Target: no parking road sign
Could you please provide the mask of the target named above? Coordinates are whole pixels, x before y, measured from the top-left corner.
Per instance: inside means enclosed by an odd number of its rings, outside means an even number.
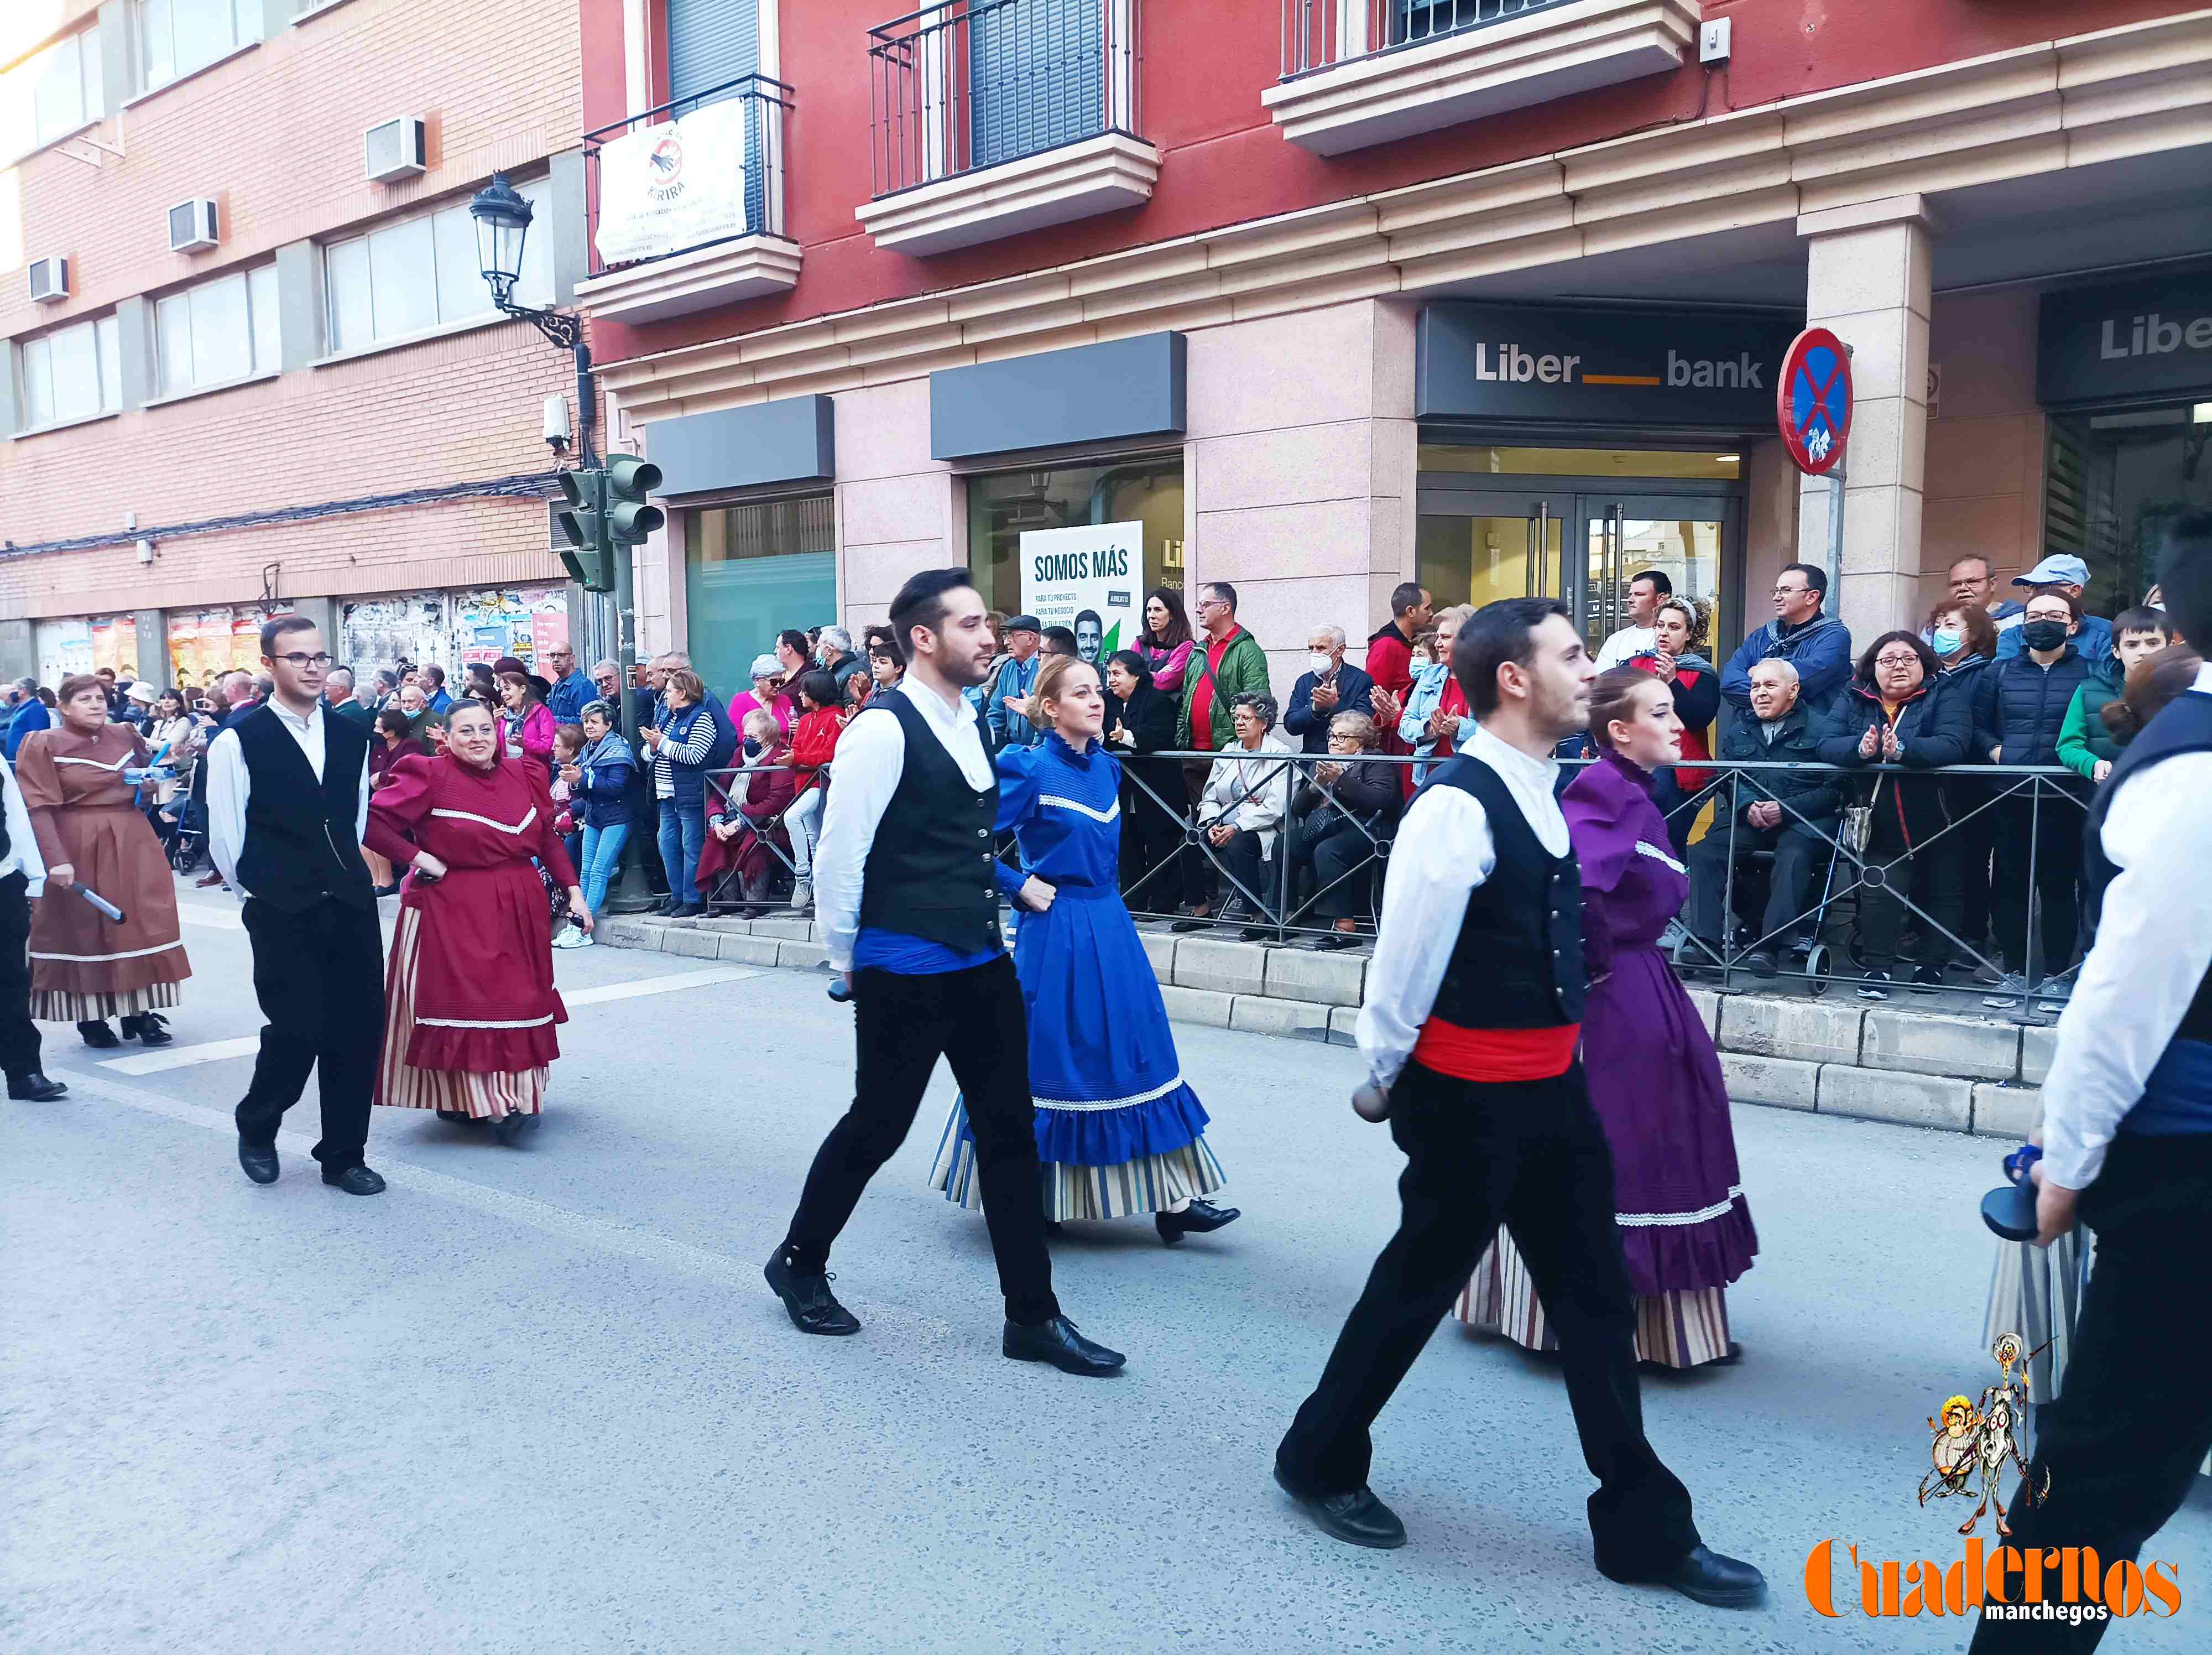
[[[1806,328],[1795,338],[1785,355],[1777,391],[1778,429],[1792,459],[1802,472],[1824,476],[1841,461],[1849,436],[1853,401],[1849,350],[1833,332],[1825,328]]]

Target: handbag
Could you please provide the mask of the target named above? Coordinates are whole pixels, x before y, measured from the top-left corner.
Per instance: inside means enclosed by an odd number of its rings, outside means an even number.
[[[1882,778],[1878,776],[1866,804],[1845,807],[1841,813],[1838,829],[1838,840],[1844,849],[1856,856],[1863,856],[1870,843],[1874,802],[1878,797]]]

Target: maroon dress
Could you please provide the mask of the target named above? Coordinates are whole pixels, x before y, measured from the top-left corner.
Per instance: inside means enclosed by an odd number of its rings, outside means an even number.
[[[1687,897],[1687,875],[1674,856],[1646,772],[1606,751],[1569,787],[1561,801],[1583,883],[1585,955],[1592,981],[1582,1024],[1583,1056],[1592,1104],[1606,1130],[1614,1162],[1616,1217],[1638,1312],[1638,1358],[1682,1368],[1724,1357],[1729,1346],[1723,1288],[1751,1266],[1758,1240],[1741,1185],[1729,1109],[1717,1056],[1702,1019],[1657,945]],[[1462,1319],[1543,1348],[1550,1336],[1509,1238],[1502,1234],[1460,1303]]]
[[[371,799],[366,844],[398,866],[426,850],[444,862],[449,873],[434,884],[407,879],[386,976],[387,1022],[375,1103],[393,1106],[440,1109],[481,1118],[540,1111],[565,1010],[554,984],[549,904],[534,858],[564,890],[578,881],[554,824],[549,777],[534,758],[502,758],[483,771],[452,757],[407,756],[394,763]]]

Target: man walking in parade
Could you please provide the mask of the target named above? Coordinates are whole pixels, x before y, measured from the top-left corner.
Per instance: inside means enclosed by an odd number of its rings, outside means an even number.
[[[1564,604],[1526,597],[1491,603],[1461,627],[1451,659],[1476,727],[1457,757],[1437,769],[1410,806],[1389,867],[1378,942],[1356,1032],[1370,1071],[1362,1114],[1386,1113],[1408,1165],[1400,1181],[1401,1225],[1376,1262],[1322,1376],[1277,1451],[1275,1478],[1333,1537],[1380,1549],[1405,1544],[1404,1524],[1368,1488],[1372,1426],[1503,1222],[1509,1226],[1556,1333],[1568,1396],[1588,1466],[1600,1484],[1587,1503],[1598,1570],[1616,1581],[1665,1585],[1706,1604],[1746,1608],[1764,1600],[1759,1570],[1702,1546],[1687,1494],[1644,1436],[1631,1290],[1614,1224],[1614,1183],[1608,1144],[1589,1101],[1577,1048],[1585,983],[1579,871],[1554,788],[1556,744],[1587,727],[1594,666]]]
[[[861,1323],[830,1292],[828,1256],[869,1181],[904,1140],[939,1056],[948,1057],[969,1110],[987,1221],[1006,1303],[1003,1354],[1091,1377],[1117,1372],[1125,1357],[1082,1336],[1062,1313],[1052,1290],[1028,1063],[1027,1019],[1021,989],[1000,930],[993,829],[1000,795],[991,754],[964,689],[981,683],[994,647],[985,607],[965,569],[940,569],[912,576],[891,604],[890,621],[909,667],[902,685],[879,694],[842,733],[814,869],[817,913],[830,965],[848,977],[856,1014],[856,1097],[816,1155],[787,1234],[763,1272],[801,1332],[834,1336],[857,1334]],[[898,831],[878,837],[887,817]]]
[[[31,920],[29,900],[44,885],[45,867],[26,802],[7,759],[0,757],[0,1068],[4,1068],[9,1098],[21,1101],[50,1101],[66,1095],[67,1086],[46,1075],[40,1066],[41,1040],[28,1010],[31,990],[27,952]]]
[[[362,1196],[382,1192],[386,1182],[363,1159],[383,1025],[383,957],[375,897],[359,843],[368,816],[368,736],[358,726],[328,713],[321,697],[331,661],[319,629],[305,618],[287,615],[262,626],[262,658],[276,685],[270,700],[228,726],[211,745],[207,763],[210,854],[224,881],[243,898],[243,923],[252,945],[255,991],[266,1021],[252,1083],[235,1111],[240,1164],[254,1183],[274,1183],[280,1173],[276,1139],[284,1111],[300,1099],[311,1071],[318,1071],[323,1135],[313,1151],[325,1183]]]

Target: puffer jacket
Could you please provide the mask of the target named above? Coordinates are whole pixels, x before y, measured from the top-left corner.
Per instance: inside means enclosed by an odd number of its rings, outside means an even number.
[[[1832,770],[1759,770],[1744,771],[1739,783],[1742,810],[1762,800],[1771,799],[1786,806],[1783,825],[1828,826],[1841,803],[1842,781]],[[1765,739],[1763,725],[1755,716],[1733,724],[1722,737],[1721,758],[1739,763],[1820,764],[1823,724],[1801,702],[1779,721],[1772,741]]]
[[[1906,770],[1935,769],[1962,763],[1973,736],[1972,714],[1965,699],[1939,678],[1923,685],[1900,709],[1895,725],[1902,747],[1899,763]],[[1930,779],[1892,772],[1852,785],[1853,802],[1872,802],[1877,810],[1892,812],[1908,849],[1931,838],[1951,821],[1942,789]],[[1860,770],[1885,762],[1862,757],[1858,748],[1866,731],[1885,727],[1888,719],[1881,698],[1864,679],[1856,679],[1830,713],[1823,733],[1820,757],[1829,764]]]
[[[2088,660],[2070,640],[2057,660],[2045,668],[2025,653],[1997,660],[1980,674],[1973,698],[1973,742],[1978,753],[1984,757],[1998,749],[1994,763],[2008,765],[2058,765],[2057,743],[2075,694],[2094,676]]]
[[[598,741],[587,744],[576,758],[580,779],[571,787],[571,799],[580,808],[575,812],[582,826],[600,829],[629,824],[632,819],[632,807],[636,780],[636,758],[621,734],[611,731]]]

